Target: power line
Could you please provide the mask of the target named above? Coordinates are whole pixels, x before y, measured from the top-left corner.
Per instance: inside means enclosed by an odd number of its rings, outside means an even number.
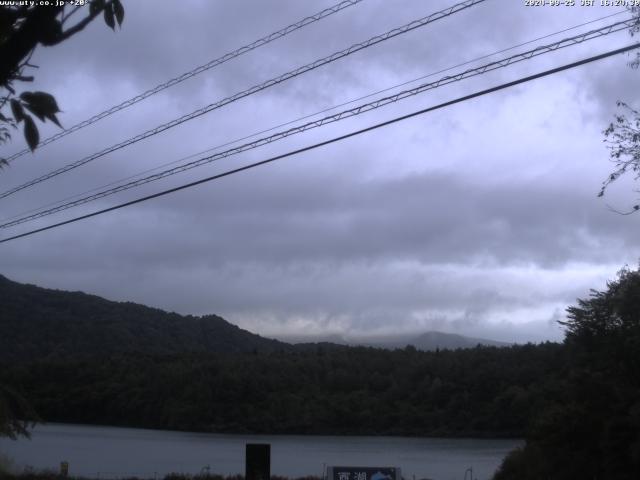
[[[136,180],[29,215],[0,224],[0,229],[7,228],[50,215],[164,178],[277,141],[302,132],[316,128],[364,113],[445,85],[476,76],[551,52],[626,29],[636,21],[632,18],[590,31],[499,60],[449,76],[444,77],[436,81],[420,85],[412,89],[402,91],[392,95],[300,125],[212,155]]]
[[[344,0],[339,3],[270,34],[255,41],[197,67],[150,89],[68,128],[42,141],[37,145],[40,147],[53,142],[115,113],[131,106],[151,96],[208,70],[265,45],[318,21],[356,4],[364,0]],[[8,163],[30,152],[30,149],[25,149],[14,154],[6,159]]]
[[[233,102],[273,86],[364,49],[419,28],[483,2],[487,0],[467,0],[457,4],[376,36],[303,66],[231,96],[149,130],[136,136],[69,164],[0,194],[0,199],[7,197],[17,192],[79,167],[96,159],[150,137]]]
[[[7,222],[35,212],[39,212],[49,207],[60,205],[73,199],[77,199],[82,196],[141,176],[184,161],[219,149],[272,131],[316,116],[376,95],[393,90],[441,73],[447,72],[508,51],[551,37],[622,14],[627,13],[626,9],[620,11],[544,35],[476,58],[403,82],[323,109],[318,111],[244,136],[188,155],[126,177],[55,201],[42,206],[30,209],[2,219],[0,222]]]
[[[579,24],[523,42],[519,44],[496,51],[416,78],[346,101],[280,124],[226,142],[157,166],[85,191],[38,207],[27,210],[11,216],[3,218],[0,222],[6,222],[68,201],[111,186],[139,177],[143,175],[219,149],[295,123],[336,109],[398,88],[466,65],[539,41],[563,33],[619,15],[627,12],[627,10],[620,11]]]
[[[367,94],[323,109],[270,127],[217,145],[159,165],[134,174],[46,204],[42,206],[26,210],[0,220],[0,222],[8,222],[44,209],[62,204],[69,201],[141,176],[184,161],[257,136],[336,109],[412,83],[488,58],[545,39],[628,12],[625,8],[614,13],[571,26],[558,31],[541,36],[470,60],[423,75],[419,77],[372,92]]]
[[[423,75],[419,77],[372,92],[367,94],[323,109],[264,129],[185,156],[180,158],[114,181],[93,188],[35,208],[30,209],[0,220],[0,222],[6,222],[23,216],[88,194],[135,178],[160,169],[219,149],[295,123],[336,109],[410,84],[482,60],[545,39],[628,12],[624,9],[617,12],[588,21],[511,46],[470,60]]]
[[[412,83],[427,78],[497,55],[559,34],[615,16],[626,13],[625,9],[618,12],[579,24],[500,50],[446,68],[379,90],[367,94],[297,118],[226,142],[200,151],[137,173],[93,188],[35,208],[30,209],[2,219],[0,222],[7,222],[18,218],[83,196],[88,194],[141,176],[204,154],[277,129],[339,108]]]
[[[210,156],[134,181],[70,202],[12,221],[0,224],[0,228],[6,228],[40,218],[114,194],[216,161],[266,144],[271,143],[292,135],[369,111],[440,86],[478,75],[547,53],[628,28],[634,19],[629,19],[572,37],[500,60],[471,69],[465,71],[456,75],[445,77],[435,82],[424,84],[414,88],[332,115],[305,124]]]
[[[40,228],[0,240],[0,244],[28,236],[123,208],[183,190],[260,166],[337,142],[389,125],[420,115],[505,89],[596,61],[639,48],[640,42],[631,45],[548,70],[483,90],[414,112],[324,141],[234,169],[137,199],[114,206]]]

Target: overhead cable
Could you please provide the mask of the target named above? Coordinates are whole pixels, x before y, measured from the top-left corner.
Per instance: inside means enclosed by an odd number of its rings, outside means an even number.
[[[66,165],[4,192],[0,193],[0,199],[5,198],[15,193],[79,167],[108,154],[160,133],[188,121],[203,115],[228,104],[276,85],[364,49],[424,26],[469,8],[487,0],[467,0],[452,6],[379,35],[318,60],[288,72],[265,82],[201,108],[183,116],[149,130],[103,150]]]
[[[6,238],[0,240],[0,244],[73,223],[160,197],[251,169],[337,142],[386,126],[420,115],[505,89],[593,62],[639,48],[640,43],[636,43],[627,46],[535,74],[467,95],[430,107],[358,130],[327,140],[263,160],[176,187],[97,211]]]
[[[0,224],[0,229],[8,228],[84,204],[167,177],[280,140],[293,135],[362,114],[445,85],[456,82],[502,68],[545,54],[607,35],[628,28],[635,19],[629,19],[596,29],[518,54],[473,68],[454,75],[443,77],[437,81],[426,83],[410,89],[318,119],[230,149],[184,164],[111,188],[26,216]]]
[[[49,207],[56,206],[106,188],[120,184],[127,181],[161,169],[219,149],[275,130],[298,122],[374,96],[383,93],[396,89],[439,74],[444,73],[517,48],[563,33],[628,12],[624,9],[617,12],[585,22],[511,46],[446,68],[391,86],[367,94],[326,108],[270,127],[217,145],[159,165],[111,182],[90,189],[38,207],[32,208],[2,219],[0,223],[9,221],[32,213],[41,211]]]
[[[119,111],[127,108],[153,95],[233,59],[270,43],[276,40],[358,3],[364,0],[344,0],[339,3],[290,25],[208,62],[137,95],[68,128],[38,143],[38,148],[55,141],[107,117]],[[9,162],[32,151],[28,148],[20,151],[5,159]]]

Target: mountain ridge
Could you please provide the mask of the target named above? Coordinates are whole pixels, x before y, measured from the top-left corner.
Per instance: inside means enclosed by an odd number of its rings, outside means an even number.
[[[220,353],[287,350],[292,349],[291,345],[246,331],[216,315],[186,316],[131,302],[116,302],[82,292],[73,292],[43,288],[35,285],[15,283],[0,274],[0,361],[11,362],[37,359],[102,356],[130,352],[157,354],[169,354],[203,352]]]
[[[214,314],[201,316],[183,315],[128,301],[119,302],[79,291],[69,291],[45,288],[30,284],[17,283],[0,274],[0,362],[15,362],[42,359],[106,356],[132,352],[165,355],[189,353],[237,353],[248,352],[301,351],[322,347],[332,349],[360,346],[394,350],[412,346],[419,350],[472,348],[478,345],[493,346],[508,346],[511,344],[447,333],[432,331],[416,335],[346,339],[338,335],[322,337],[304,337],[284,339],[266,338],[241,328]]]
[[[473,348],[479,345],[485,346],[506,347],[513,343],[503,342],[482,338],[470,337],[458,334],[435,331],[428,331],[420,333],[399,335],[359,336],[344,336],[336,334],[324,336],[307,337],[301,336],[279,337],[279,340],[296,345],[320,343],[347,346],[360,346],[387,349],[401,349],[410,346],[423,351],[433,351],[439,349],[448,349],[453,350],[461,348]]]

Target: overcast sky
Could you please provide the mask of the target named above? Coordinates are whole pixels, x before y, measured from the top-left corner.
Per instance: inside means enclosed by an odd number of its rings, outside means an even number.
[[[638,72],[627,67],[630,55],[617,56],[414,118],[272,164],[108,214],[0,245],[0,273],[14,280],[52,288],[84,291],[118,301],[132,301],[186,314],[217,314],[242,327],[265,336],[410,333],[436,330],[510,341],[560,340],[566,307],[587,296],[590,288],[602,289],[623,265],[637,266],[640,216],[619,216],[606,206],[623,209],[637,199],[632,181],[621,181],[601,200],[595,196],[612,167],[602,133],[616,111],[616,99],[638,106]],[[351,100],[616,12],[615,7],[526,7],[524,0],[491,0],[248,97],[1,201],[0,216],[4,219]],[[180,2],[124,0],[126,15],[122,29],[114,33],[100,20],[60,46],[39,49],[31,62],[40,65],[33,88],[54,94],[63,112],[58,117],[67,127],[160,83],[336,3],[332,1],[187,0]],[[449,6],[454,1],[364,0],[359,4],[178,85],[20,159],[0,172],[0,185],[3,191],[158,125],[356,43]],[[632,43],[625,31],[418,95],[394,105],[327,126],[65,212],[0,232],[6,237],[282,153],[517,78]],[[428,78],[425,82],[626,18],[621,14]],[[2,151],[5,156],[25,147],[18,134]],[[43,138],[59,131],[47,124],[41,128]]]

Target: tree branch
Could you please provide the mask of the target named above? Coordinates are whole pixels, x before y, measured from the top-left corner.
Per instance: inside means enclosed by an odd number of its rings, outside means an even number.
[[[34,78],[33,76],[13,75],[15,76],[12,76],[12,80],[16,80],[26,82],[31,82],[35,79]]]
[[[58,40],[56,44],[62,41],[67,39],[77,33],[81,31],[97,16],[104,11],[107,5],[111,5],[111,0],[102,6],[97,8],[94,12],[90,13],[89,15],[79,22],[65,31],[63,31]]]
[[[43,35],[43,26],[50,25],[61,11],[63,7],[44,7],[42,8],[37,8],[27,14],[21,28],[10,36],[4,43],[0,45],[0,85],[6,86],[12,74],[16,72],[22,62],[38,44],[41,40]]]
[[[606,206],[610,211],[620,215],[625,216],[631,215],[635,213],[639,210],[640,210],[640,205],[634,205],[631,210],[624,212],[616,209],[607,204]]]

